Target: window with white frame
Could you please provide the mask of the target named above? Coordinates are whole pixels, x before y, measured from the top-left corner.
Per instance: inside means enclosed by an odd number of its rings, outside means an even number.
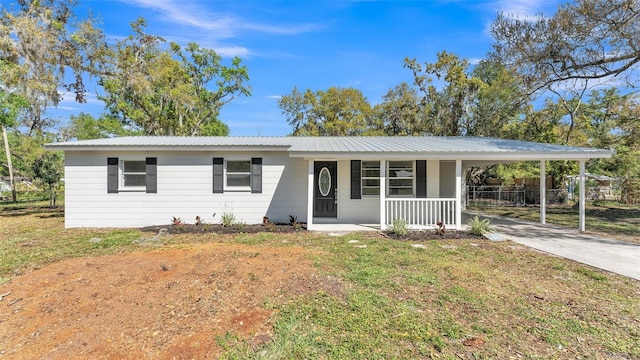
[[[146,184],[146,162],[143,160],[122,160],[121,185],[123,189],[129,188],[133,189],[138,188],[145,188]]]
[[[251,160],[226,160],[226,187],[230,189],[245,189],[249,190],[251,186]]]
[[[361,187],[363,196],[372,195],[380,195],[380,161],[362,161],[361,172]]]
[[[414,195],[414,174],[413,161],[388,161],[388,192],[389,196],[410,196]]]

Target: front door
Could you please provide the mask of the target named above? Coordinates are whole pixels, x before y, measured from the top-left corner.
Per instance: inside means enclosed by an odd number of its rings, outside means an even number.
[[[314,185],[314,210],[313,217],[337,218],[337,200],[336,196],[337,182],[337,162],[333,161],[314,161],[314,174],[315,178]]]

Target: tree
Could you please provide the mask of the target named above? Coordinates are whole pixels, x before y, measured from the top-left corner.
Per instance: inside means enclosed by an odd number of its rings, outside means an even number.
[[[502,64],[487,60],[481,60],[474,68],[470,75],[483,83],[479,88],[472,106],[467,135],[480,136],[497,136],[503,138],[516,139],[521,116],[525,112],[527,103],[520,84],[518,75],[508,69]]]
[[[51,152],[47,152],[36,158],[32,165],[32,171],[35,178],[40,180],[43,183],[48,185],[50,196],[50,207],[53,208],[56,204],[54,186],[59,182],[62,177],[62,172],[61,159],[58,153]]]
[[[622,178],[640,178],[640,144],[637,139],[640,138],[640,98],[634,94],[623,95],[616,89],[606,89],[599,91],[593,91],[588,102],[584,105],[582,115],[585,120],[585,145],[602,148],[613,148],[617,151],[610,159],[591,159],[587,165],[590,171]]]
[[[170,43],[170,50],[163,50],[164,39],[145,33],[146,24],[142,18],[132,24],[133,34],[124,40],[118,41],[111,55],[109,68],[99,81],[106,93],[98,98],[104,101],[107,109],[113,117],[118,118],[130,128],[139,130],[147,135],[228,135],[228,128],[217,117],[222,106],[240,95],[250,95],[250,90],[245,84],[248,79],[247,69],[237,57],[232,59],[230,67],[221,64],[222,58],[213,50],[202,48],[191,42],[184,50],[177,43]],[[207,87],[214,83],[216,87],[213,91]]]
[[[138,135],[139,132],[126,128],[119,119],[107,115],[103,115],[99,118],[94,118],[91,114],[81,113],[77,116],[71,114],[69,123],[64,127],[60,129],[60,133],[64,141],[72,139],[82,140],[112,137]]]
[[[471,107],[476,98],[478,92],[484,84],[480,79],[468,75],[469,62],[465,59],[460,59],[457,55],[444,51],[437,54],[439,59],[434,63],[425,63],[423,67],[414,59],[405,59],[405,66],[411,70],[414,76],[414,83],[422,94],[421,102],[429,122],[424,129],[430,134],[437,136],[458,136],[470,134],[471,129],[470,125]],[[445,81],[445,85],[439,89],[433,85],[434,75],[437,80]]]
[[[618,80],[623,79],[631,84],[638,83],[634,74],[640,59],[640,48],[637,43],[640,36],[640,0],[578,0],[560,5],[556,13],[550,18],[540,15],[534,20],[522,19],[501,13],[491,25],[492,33],[496,41],[493,48],[492,57],[517,70],[522,76],[524,83],[531,94],[556,84],[574,80],[603,79],[614,77]]]
[[[48,106],[56,106],[61,99],[60,89],[74,93],[78,102],[85,102],[85,90],[83,75],[87,73],[92,74],[98,71],[106,45],[103,33],[94,26],[95,20],[90,17],[82,21],[78,20],[73,11],[76,0],[20,0],[16,7],[3,7],[0,17],[0,61],[14,66],[0,66],[0,75],[5,86],[27,101],[29,106],[21,115],[22,124],[28,128],[30,133],[41,130],[52,123],[42,117]]]
[[[28,106],[25,100],[18,96],[5,90],[0,81],[0,126],[2,129],[3,143],[4,145],[10,184],[12,193],[12,201],[17,202],[17,196],[15,186],[14,172],[9,142],[6,128],[15,126],[17,122],[17,118],[20,112]]]
[[[277,103],[293,129],[292,135],[297,136],[348,136],[365,135],[369,132],[372,111],[371,106],[360,90],[353,88],[344,88],[332,87],[325,91],[321,90],[314,92],[309,89],[304,93],[299,92],[295,86],[291,94],[283,96]]]
[[[387,92],[383,97],[383,101],[374,107],[373,126],[378,129],[385,135],[401,135],[418,136],[426,133],[426,124],[425,115],[420,105],[420,99],[415,88],[410,87],[407,83],[404,82]]]

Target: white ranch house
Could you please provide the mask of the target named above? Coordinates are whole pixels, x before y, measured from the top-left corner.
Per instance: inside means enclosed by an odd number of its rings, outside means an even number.
[[[237,220],[248,224],[261,223],[264,215],[276,222],[287,222],[289,215],[295,216],[311,230],[325,228],[327,224],[366,224],[385,229],[397,218],[404,218],[412,228],[430,228],[440,221],[450,228],[461,229],[465,169],[473,165],[521,161],[540,161],[541,177],[545,175],[545,160],[574,160],[580,163],[580,191],[584,190],[584,163],[591,158],[609,158],[613,150],[585,148],[489,138],[461,137],[122,137],[48,144],[46,149],[65,151],[65,227],[137,227],[168,224],[174,216],[191,223],[198,215],[206,222],[217,223],[223,213],[232,213]],[[580,229],[584,230],[584,201],[580,201]],[[545,207],[541,206],[541,222],[545,223]],[[544,198],[544,181],[540,192]]]

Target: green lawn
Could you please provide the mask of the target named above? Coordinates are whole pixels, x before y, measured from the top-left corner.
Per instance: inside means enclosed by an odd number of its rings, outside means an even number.
[[[308,295],[263,300],[264,307],[273,311],[272,323],[275,335],[273,341],[257,349],[251,346],[250,340],[231,333],[218,337],[217,342],[224,350],[223,359],[410,359],[433,358],[447,359],[562,358],[640,358],[640,282],[608,273],[570,261],[545,255],[510,242],[478,240],[424,241],[425,249],[413,248],[410,242],[390,240],[374,234],[354,234],[336,237],[313,233],[291,236],[269,233],[225,235],[223,243],[284,248],[292,246],[304,248],[320,274],[335,280],[331,287],[319,286]],[[19,274],[66,258],[104,255],[141,250],[132,241],[141,235],[136,230],[106,230],[64,229],[61,210],[24,209],[19,211],[0,209],[0,284]],[[210,237],[193,235],[169,238],[166,244],[210,241]],[[104,241],[94,244],[87,240],[97,235]]]

